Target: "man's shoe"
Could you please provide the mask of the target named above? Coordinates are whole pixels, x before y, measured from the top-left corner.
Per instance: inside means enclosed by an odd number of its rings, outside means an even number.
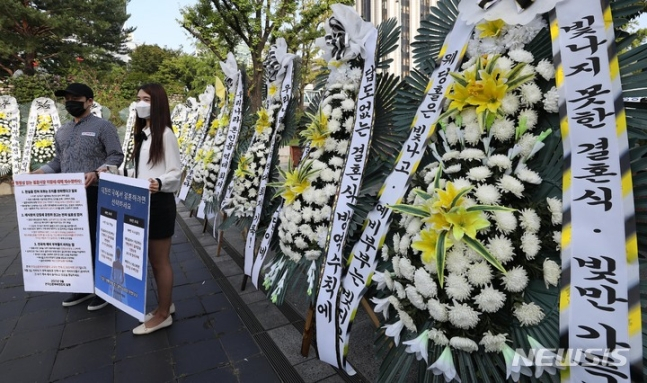
[[[65,307],[69,307],[74,306],[85,301],[94,297],[95,297],[95,293],[75,293],[62,302],[62,306]]]
[[[167,318],[156,326],[150,328],[146,327],[145,323],[142,324],[132,330],[134,335],[144,335],[152,333],[156,331],[170,326],[173,324],[173,320],[171,315],[170,314]]]
[[[103,308],[107,306],[109,304],[105,300],[97,296],[95,296],[93,300],[90,303],[87,308],[90,311],[95,311]]]

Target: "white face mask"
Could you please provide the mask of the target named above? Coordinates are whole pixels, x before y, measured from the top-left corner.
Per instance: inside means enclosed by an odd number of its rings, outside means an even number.
[[[137,115],[139,118],[146,119],[150,118],[150,107],[151,109],[150,103],[148,103],[144,101],[140,101],[136,103],[135,107]]]

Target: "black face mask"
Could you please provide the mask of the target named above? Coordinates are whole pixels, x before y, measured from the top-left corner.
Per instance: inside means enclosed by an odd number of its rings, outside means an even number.
[[[70,100],[65,102],[65,108],[69,114],[73,116],[73,117],[77,117],[82,116],[86,109],[84,106],[84,102],[82,101],[74,101]]]

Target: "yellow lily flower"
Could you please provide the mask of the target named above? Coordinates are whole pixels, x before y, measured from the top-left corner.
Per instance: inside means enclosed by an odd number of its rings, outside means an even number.
[[[301,132],[301,136],[305,138],[310,142],[311,147],[316,148],[320,148],[324,146],[326,139],[330,136],[330,132],[328,130],[328,119],[326,115],[320,110],[315,117],[311,115],[312,121],[305,130]]]
[[[10,147],[2,142],[0,142],[0,153],[8,153],[10,151]]]
[[[470,101],[477,106],[477,114],[486,112],[495,113],[500,109],[502,101],[508,89],[508,87],[505,82],[507,78],[500,74],[499,71],[493,71],[493,73],[488,73],[485,71],[481,71],[482,80],[479,82],[482,84],[482,88],[480,92],[473,95]]]
[[[53,141],[50,139],[43,139],[34,143],[35,147],[38,148],[47,148],[52,146],[53,145]]]
[[[268,96],[273,97],[275,96],[278,90],[278,86],[276,84],[272,83],[269,88],[268,91]]]
[[[260,135],[261,134],[267,129],[271,127],[270,116],[266,108],[260,108],[257,113],[258,117],[255,128],[255,132]]]
[[[452,208],[452,203],[454,200],[463,189],[457,189],[452,182],[447,182],[444,189],[436,188],[436,197],[432,203],[432,207],[438,211],[442,211],[447,212]],[[462,196],[457,202],[456,205],[461,205],[464,200]]]
[[[484,22],[476,26],[476,29],[480,31],[479,37],[481,38],[492,37],[496,37],[500,35],[505,25],[504,21],[500,19],[497,20]]]
[[[447,220],[452,226],[451,228],[453,237],[456,241],[460,241],[463,237],[465,235],[471,238],[475,239],[477,231],[489,227],[490,224],[488,220],[484,218],[483,212],[479,211],[473,211],[469,212],[462,206],[460,207],[455,207],[445,214]]]
[[[249,166],[251,162],[251,158],[248,157],[244,155],[240,157],[236,171],[234,173],[236,177],[241,178],[245,177],[246,175],[251,176],[252,176],[252,174],[249,170]]]
[[[5,135],[9,135],[10,131],[9,128],[6,127],[2,125],[0,125],[0,136]]]
[[[422,252],[421,260],[425,263],[430,263],[436,259],[436,247],[438,239],[438,232],[432,229],[428,229],[420,232],[420,239],[412,243],[411,247]]]

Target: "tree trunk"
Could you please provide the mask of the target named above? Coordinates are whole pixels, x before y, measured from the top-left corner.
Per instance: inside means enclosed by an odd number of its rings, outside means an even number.
[[[250,99],[250,104],[252,113],[256,112],[262,104],[262,97],[264,70],[262,58],[262,46],[260,51],[255,54],[252,54],[252,78],[249,85]]]

